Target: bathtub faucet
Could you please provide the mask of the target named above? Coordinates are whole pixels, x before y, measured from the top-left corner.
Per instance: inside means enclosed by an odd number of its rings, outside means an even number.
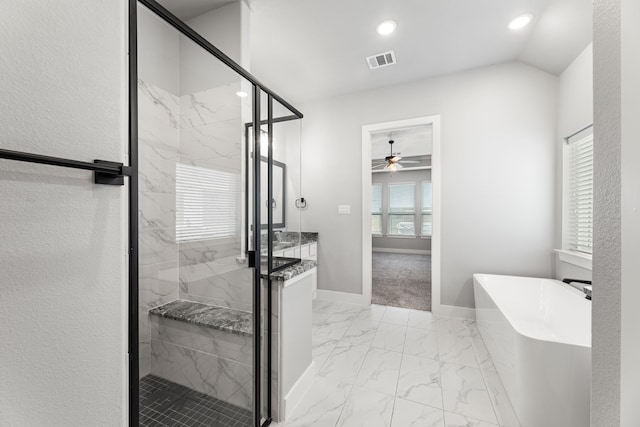
[[[568,284],[575,283],[579,283],[584,284],[583,289],[583,291],[586,295],[585,299],[591,300],[592,298],[592,281],[588,280],[587,280],[565,278],[561,281]]]

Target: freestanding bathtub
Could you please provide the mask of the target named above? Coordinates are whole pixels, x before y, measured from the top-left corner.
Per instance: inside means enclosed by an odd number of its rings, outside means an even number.
[[[579,290],[557,280],[481,274],[474,274],[475,305],[478,328],[506,390],[516,414],[523,427],[584,427],[590,425],[591,341],[591,304]]]

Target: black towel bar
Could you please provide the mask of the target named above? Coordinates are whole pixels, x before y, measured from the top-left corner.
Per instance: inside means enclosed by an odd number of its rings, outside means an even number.
[[[124,176],[131,176],[131,168],[120,163],[101,160],[94,160],[94,163],[54,157],[22,152],[3,149],[0,149],[0,158],[4,159],[43,164],[63,167],[93,171],[95,174],[94,182],[97,184],[112,185],[124,185]]]

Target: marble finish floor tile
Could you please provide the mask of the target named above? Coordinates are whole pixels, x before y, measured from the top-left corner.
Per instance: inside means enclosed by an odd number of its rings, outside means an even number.
[[[373,347],[380,348],[392,351],[403,352],[407,327],[402,325],[386,323],[381,323],[379,326],[371,344]]]
[[[404,349],[404,353],[425,358],[437,360],[439,357],[438,342],[436,332],[432,331],[412,328],[408,328],[406,335]]]
[[[464,366],[447,363],[441,364],[441,375],[443,394],[443,405],[445,410],[461,414],[484,421],[497,423],[497,421],[493,407],[480,370]]]
[[[369,347],[365,345],[359,345],[341,341],[337,344],[332,352],[318,372],[318,376],[324,377],[338,381],[343,381],[351,383],[355,383],[360,368],[368,351]]]
[[[482,338],[478,333],[471,337],[472,344],[479,367],[484,371],[489,371],[496,372],[496,369],[491,358],[487,348]]]
[[[374,320],[379,323],[383,318],[386,311],[386,306],[377,305],[373,304],[368,307],[362,310],[356,317],[356,319],[367,320]]]
[[[499,376],[496,372],[487,371],[483,371],[483,375],[488,389],[491,400],[495,410],[498,421],[501,427],[521,427],[518,419],[514,411],[502,382]]]
[[[338,427],[390,427],[394,404],[394,396],[355,386],[350,396],[347,401],[337,424]]]
[[[352,388],[352,384],[341,382],[336,382],[323,378],[318,378],[305,394],[294,411],[293,416],[284,423],[276,424],[280,426],[293,427],[334,427],[338,421]]]
[[[413,402],[397,398],[395,403],[391,427],[444,427],[444,415],[442,410]]]
[[[347,330],[342,339],[357,344],[370,344],[374,337],[378,328],[379,322],[371,319],[367,320],[355,319]]]
[[[313,342],[312,357],[313,360],[317,369],[321,369],[324,364],[330,355],[333,351],[339,341],[333,340],[329,340],[327,341],[323,341],[319,343]]]
[[[448,331],[437,330],[437,340],[439,351],[439,356],[440,360],[474,368],[479,368],[479,364],[473,346],[471,337],[463,335],[455,335]]]
[[[464,415],[448,412],[445,411],[445,426],[448,427],[498,427],[498,425],[464,416]]]
[[[409,315],[408,326],[412,328],[421,329],[432,330],[436,330],[436,319],[431,312],[424,311],[418,310],[409,310]]]
[[[401,353],[375,348],[371,348],[367,354],[359,373],[356,381],[356,385],[369,389],[394,396],[396,392],[402,357]]]
[[[440,362],[434,360],[421,358],[406,354],[403,357],[397,389],[397,397],[430,406],[443,409],[441,382],[440,375]]]
[[[382,322],[387,323],[396,324],[406,326],[408,323],[410,310],[396,307],[387,307],[382,318]]]
[[[313,306],[313,356],[318,368],[318,374],[312,386],[287,422],[271,425],[287,427],[293,426],[346,427],[371,426],[398,427],[409,426],[432,427],[520,427],[512,407],[475,323],[469,320],[441,317],[422,311],[374,305],[368,307],[315,300]]]

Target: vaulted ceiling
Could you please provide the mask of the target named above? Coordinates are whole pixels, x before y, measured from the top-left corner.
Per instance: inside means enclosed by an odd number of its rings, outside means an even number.
[[[560,74],[575,57],[592,41],[592,0],[254,0],[251,4],[251,72],[288,100],[296,103],[379,87],[402,83],[498,63],[519,60],[555,75]],[[211,9],[229,2],[221,0],[162,0],[168,4],[175,3],[184,19],[192,18],[194,13],[202,13],[208,1]],[[372,70],[368,68],[365,57],[394,49],[397,59],[397,65]],[[523,13],[533,14],[533,22],[521,31],[511,31],[507,27],[510,20]],[[376,34],[376,25],[387,18],[398,22],[397,30],[388,37]]]

